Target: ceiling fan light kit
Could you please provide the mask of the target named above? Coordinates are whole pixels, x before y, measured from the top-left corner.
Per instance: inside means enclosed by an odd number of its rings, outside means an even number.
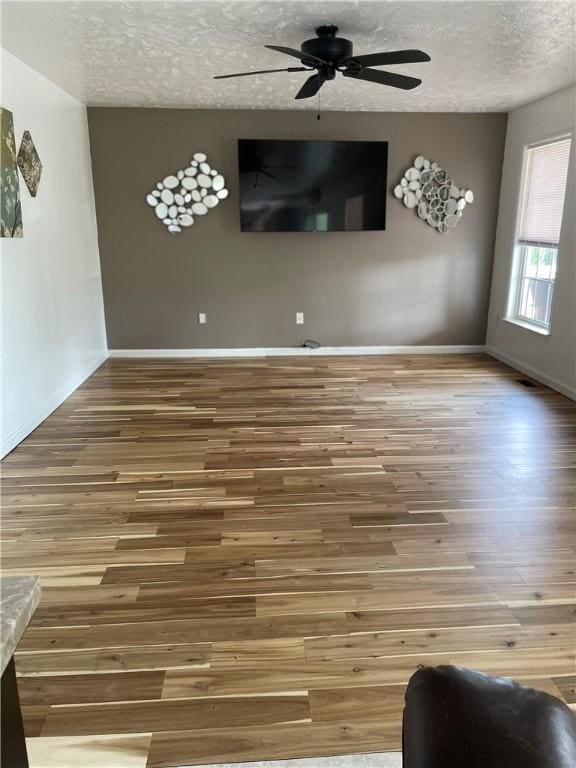
[[[338,27],[331,25],[316,27],[316,37],[305,41],[301,45],[300,50],[284,46],[266,45],[267,48],[299,60],[303,66],[280,69],[255,71],[216,76],[214,79],[220,79],[281,72],[317,71],[304,82],[294,99],[303,99],[315,96],[326,81],[335,80],[337,72],[346,77],[410,91],[422,83],[421,79],[371,68],[379,66],[414,63],[430,61],[430,56],[423,51],[415,49],[384,52],[357,56],[353,55],[353,45],[351,41],[337,36]]]

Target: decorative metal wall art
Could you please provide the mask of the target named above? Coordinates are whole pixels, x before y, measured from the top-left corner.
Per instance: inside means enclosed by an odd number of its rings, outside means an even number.
[[[189,166],[165,177],[146,197],[146,202],[153,207],[157,217],[167,228],[169,233],[175,235],[180,234],[183,228],[192,226],[196,216],[203,216],[228,196],[224,177],[208,164],[206,153],[196,152]]]
[[[447,172],[437,163],[419,155],[405,172],[400,182],[394,189],[394,196],[398,199],[402,199],[406,208],[415,209],[419,217],[440,233],[446,233],[452,228],[456,227],[460,221],[465,207],[474,201],[474,195],[471,190],[459,187],[448,176]]]
[[[39,156],[31,136],[30,131],[24,131],[17,158],[18,166],[31,196],[36,197],[42,171],[42,164]]]
[[[0,226],[0,237],[5,238],[23,238],[22,212],[21,208],[15,137],[12,112],[4,108],[0,108],[0,193],[1,203]]]

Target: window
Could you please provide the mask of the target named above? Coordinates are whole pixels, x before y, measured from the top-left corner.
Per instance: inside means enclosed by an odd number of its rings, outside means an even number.
[[[519,225],[516,244],[515,265],[510,298],[509,319],[526,323],[545,332],[549,329],[557,261],[557,256],[567,178],[571,138],[563,137],[552,141],[527,147],[525,151],[522,196],[519,214]]]

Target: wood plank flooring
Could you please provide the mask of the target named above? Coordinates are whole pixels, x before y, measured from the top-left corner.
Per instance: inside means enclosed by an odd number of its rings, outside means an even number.
[[[576,404],[544,387],[522,385],[523,376],[484,355],[210,360],[110,360],[3,462],[3,574],[33,573],[42,576],[43,600],[19,648],[17,666],[25,722],[34,765],[147,768],[399,749],[404,685],[419,664],[455,663],[510,677],[551,692],[575,707],[576,483]]]

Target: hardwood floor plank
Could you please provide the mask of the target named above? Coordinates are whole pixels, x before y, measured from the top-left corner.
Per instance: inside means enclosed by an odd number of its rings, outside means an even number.
[[[436,629],[379,632],[352,636],[348,635],[305,639],[306,658],[310,661],[380,657],[416,653],[439,653],[448,654],[453,651],[462,651],[501,650],[519,648],[568,647],[572,644],[576,645],[576,628],[567,624],[555,624],[521,627],[516,625]]]
[[[556,566],[560,564],[564,564],[570,566],[574,565],[576,558],[576,551],[573,549],[552,549],[547,552],[532,551],[527,548],[527,551],[518,553],[504,552],[487,552],[471,553],[469,556],[471,561],[474,565],[495,566],[526,567],[545,565]]]
[[[211,652],[211,643],[183,643],[172,645],[158,645],[138,647],[92,648],[85,650],[70,650],[54,652],[47,651],[21,652],[16,653],[16,669],[19,674],[30,676],[35,675],[61,675],[96,672],[164,670],[174,668],[209,667]]]
[[[118,673],[59,675],[53,676],[30,676],[20,675],[18,679],[18,688],[22,705],[56,705],[112,702],[118,700],[128,700],[159,699],[164,681],[164,671],[147,671],[145,672],[126,672]]]
[[[28,706],[21,706],[22,715],[24,724],[24,730],[25,738],[27,739],[40,736],[41,732],[50,709],[49,705]]]
[[[204,599],[200,598],[192,600],[172,603],[160,601],[136,602],[130,603],[124,602],[117,605],[105,606],[99,603],[67,606],[39,606],[31,622],[31,626],[56,626],[61,627],[78,625],[117,624],[126,624],[153,621],[159,622],[178,618],[185,619],[197,619],[246,617],[255,616],[256,606],[256,597],[229,597]]]
[[[41,600],[41,607],[57,606],[86,605],[109,605],[135,602],[138,597],[140,586],[118,585],[106,585],[88,586],[83,584],[53,587],[45,585],[43,580]]]
[[[563,603],[556,605],[542,605],[535,601],[534,603],[512,608],[512,612],[518,621],[523,625],[555,623],[568,623],[574,624],[576,621],[576,605]]]
[[[155,733],[152,738],[147,768],[169,768],[176,765],[203,765],[209,761],[221,763],[294,758],[350,754],[360,752],[376,752],[396,749],[400,738],[400,725],[378,719],[374,721],[305,723],[214,729],[207,731],[189,731],[162,733]]]
[[[239,559],[233,558],[229,559],[223,558],[222,560],[209,563],[189,563],[185,565],[174,564],[164,565],[146,565],[112,566],[107,567],[102,578],[102,584],[149,584],[157,582],[196,582],[200,581],[210,584],[217,584],[222,577],[228,579],[255,576],[255,565],[253,560]]]
[[[337,688],[312,690],[309,694],[310,708],[313,722],[338,721],[371,720],[375,721],[379,719],[392,722],[401,723],[404,703],[405,686],[371,686],[341,689]]]
[[[394,542],[394,548],[397,554],[426,554],[432,552],[491,552],[498,547],[498,540],[493,537],[485,536],[465,537],[446,534],[438,534],[434,536],[428,536],[424,534],[416,539],[404,539],[400,536]]]
[[[380,631],[435,629],[447,627],[456,627],[509,626],[520,623],[514,612],[506,606],[498,605],[484,606],[486,605],[472,606],[443,607],[411,609],[356,611],[346,614],[347,633],[353,634]]]
[[[56,567],[42,567],[34,566],[34,574],[41,578],[42,587],[78,586],[96,586],[102,583],[103,577],[105,573],[105,568],[101,566],[86,566],[76,567],[72,566]],[[7,576],[30,575],[30,566],[21,568],[2,568],[2,574]]]
[[[345,615],[327,613],[320,615],[233,618],[188,620],[180,619],[134,623],[103,624],[91,626],[82,640],[86,648],[91,648],[127,646],[151,646],[169,643],[187,643],[192,637],[198,642],[209,642],[247,640],[258,640],[336,634],[349,631]]]
[[[454,554],[403,555],[399,556],[395,554],[376,556],[367,555],[360,557],[349,557],[343,551],[340,556],[332,556],[326,552],[326,556],[303,559],[293,557],[285,561],[272,558],[262,559],[256,556],[256,574],[260,576],[276,576],[307,573],[327,574],[334,573],[353,573],[387,571],[424,571],[449,568],[468,569],[475,568],[465,554]],[[382,549],[383,545],[379,543],[378,548]]]
[[[270,724],[309,721],[310,714],[307,695],[298,694],[292,695],[280,694],[271,696],[214,698],[203,700],[196,699],[153,702],[126,702],[110,704],[66,706],[51,709],[46,719],[42,732],[42,736],[67,735],[82,735],[116,733],[139,733],[144,728],[149,732],[175,731],[192,728],[197,729],[246,726],[260,724]]]
[[[349,574],[337,574],[271,578],[223,579],[216,583],[192,582],[142,584],[138,593],[138,602],[150,600],[156,601],[166,599],[173,601],[186,601],[212,595],[221,597],[226,596],[296,595],[310,593],[322,593],[329,592],[338,593],[361,590],[372,590],[377,587],[382,588],[396,589],[400,584],[409,587],[416,583],[406,580],[388,583],[380,580],[380,574],[365,573]],[[445,585],[447,579],[438,579],[438,584]],[[478,580],[471,579],[471,584],[478,584]]]
[[[293,614],[320,613],[328,611],[365,611],[399,607],[406,608],[441,607],[497,604],[498,599],[491,590],[480,588],[463,589],[459,587],[447,587],[447,588],[411,590],[400,591],[382,590],[334,593],[262,596],[256,597],[256,612],[258,616],[269,616]]]
[[[72,736],[37,738],[27,740],[27,749],[31,766],[45,768],[108,768],[146,768],[152,734],[119,734],[99,736]]]
[[[223,555],[229,554],[233,557],[260,561],[267,560],[291,560],[296,558],[326,558],[346,556],[356,557],[365,557],[394,556],[394,551],[391,543],[386,543],[366,541],[352,542],[322,542],[313,543],[283,544],[272,545],[268,544],[237,545],[225,547],[198,547],[187,551],[186,563],[194,563],[216,561],[222,560]]]
[[[555,685],[566,702],[570,704],[576,704],[576,675],[568,675],[563,677],[556,677],[552,678],[552,681]]]
[[[30,568],[30,561],[33,557],[34,565],[45,566],[52,566],[56,561],[62,566],[69,565],[73,566],[90,565],[117,565],[136,564],[147,565],[151,563],[177,564],[185,561],[187,549],[168,549],[164,550],[144,549],[131,551],[98,551],[59,553],[51,553],[27,555],[9,553],[2,558],[2,567],[9,569],[14,567],[23,568],[26,564]]]
[[[576,562],[573,567],[560,565],[558,566],[549,565],[543,566],[537,566],[519,567],[515,569],[525,583],[541,585],[552,583],[576,583]]]
[[[159,549],[166,549],[184,547],[188,549],[197,547],[212,546],[216,547],[223,543],[223,537],[221,533],[197,533],[193,532],[188,535],[173,536],[135,537],[130,537],[120,538],[114,548],[118,551],[149,550],[150,548]]]
[[[84,647],[90,626],[81,626],[48,628],[32,626],[29,626],[23,636],[18,646],[18,651],[33,651],[33,652],[46,650],[57,651],[64,649],[76,649]]]
[[[238,531],[222,534],[222,546],[267,546],[303,544],[308,544],[317,542],[324,543],[323,531],[319,529],[306,530],[274,531]]]
[[[513,608],[518,607],[537,604],[544,605],[551,605],[572,604],[576,602],[576,586],[572,583],[550,583],[542,585],[504,585],[494,588],[495,593],[501,602]]]
[[[254,662],[259,663],[269,664],[288,662],[306,662],[304,643],[304,638],[281,638],[252,641],[227,641],[213,643],[210,667],[215,668],[234,666],[240,666]]]

